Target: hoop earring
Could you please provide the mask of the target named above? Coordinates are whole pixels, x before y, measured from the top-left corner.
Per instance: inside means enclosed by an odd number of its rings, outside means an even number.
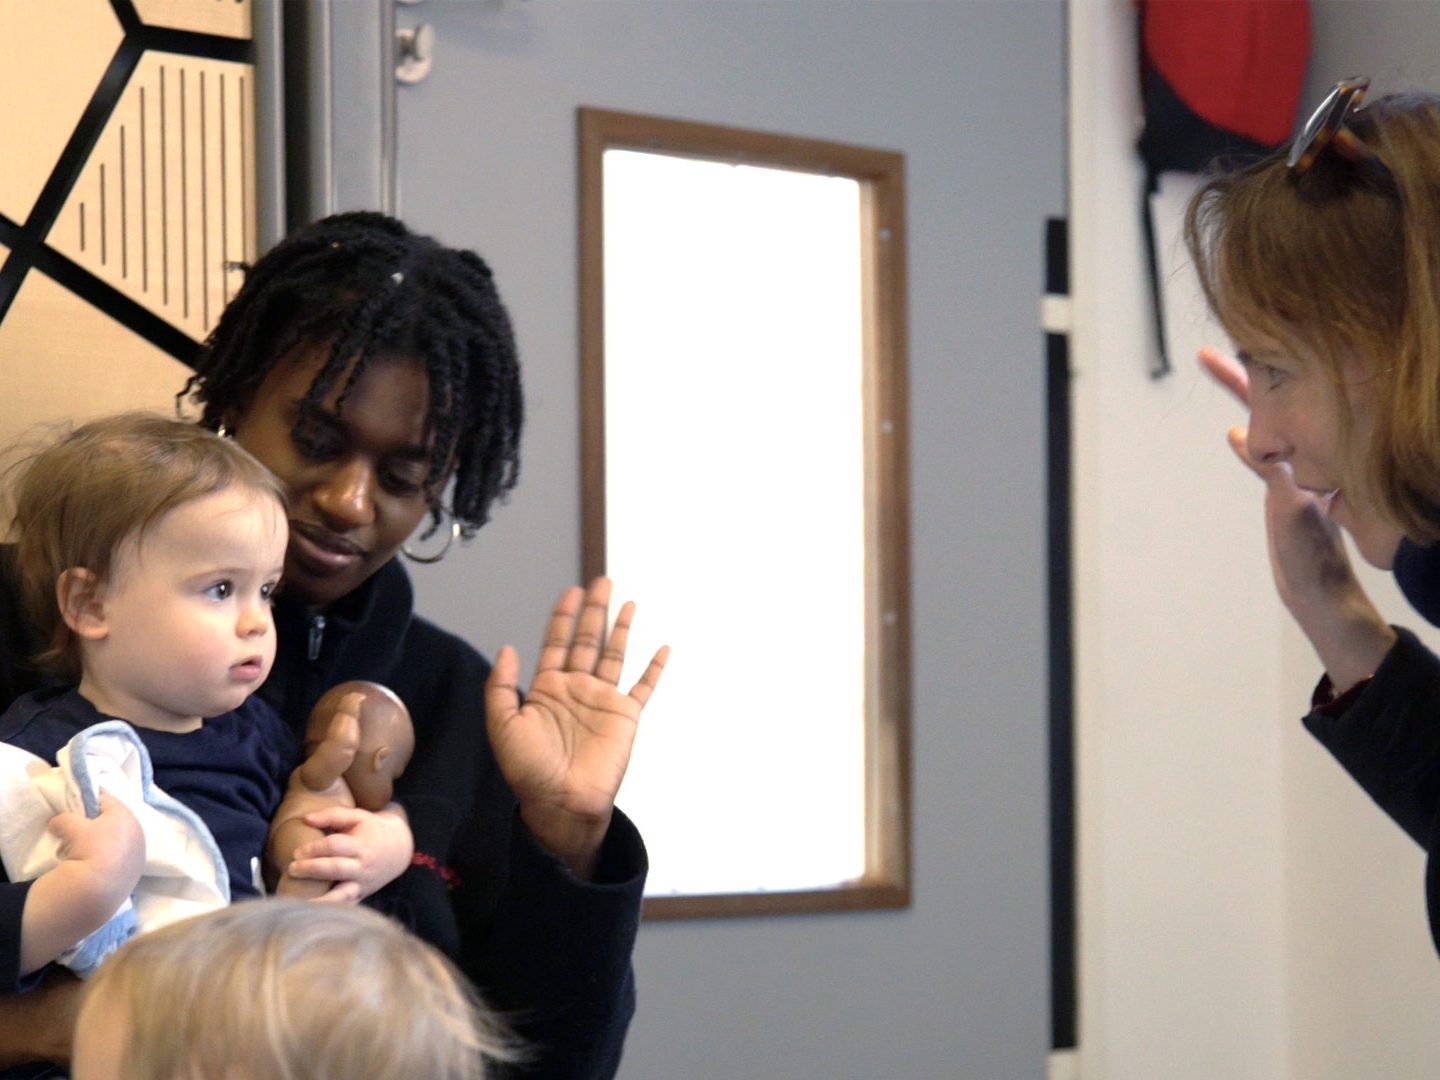
[[[461,536],[462,530],[461,523],[448,508],[441,507],[441,512],[450,519],[449,526],[443,547],[435,555],[418,555],[411,551],[407,545],[401,546],[401,553],[411,561],[421,564],[432,564],[439,563],[446,555],[455,541]],[[434,529],[429,532],[433,533]]]
[[[215,432],[217,436],[223,439],[231,436],[225,423],[222,421],[217,427]]]

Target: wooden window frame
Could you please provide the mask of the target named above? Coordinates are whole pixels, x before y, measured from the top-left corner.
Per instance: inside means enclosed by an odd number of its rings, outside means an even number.
[[[812,912],[909,906],[910,899],[910,666],[904,158],[898,153],[838,143],[644,115],[583,107],[578,110],[579,194],[579,267],[581,386],[582,565],[586,580],[605,571],[605,503],[603,154],[608,149],[638,150],[842,176],[858,181],[861,190],[864,411],[865,586],[866,870],[860,879],[824,889],[646,897],[643,916],[654,919]]]

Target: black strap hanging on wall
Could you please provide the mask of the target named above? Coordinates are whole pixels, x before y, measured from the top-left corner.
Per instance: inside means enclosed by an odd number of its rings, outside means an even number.
[[[1163,171],[1202,172],[1218,157],[1232,161],[1261,156],[1287,142],[1294,126],[1309,48],[1310,0],[1136,0],[1139,13],[1141,75],[1144,127],[1137,146],[1146,167],[1142,212],[1157,352],[1149,373],[1158,379],[1170,371],[1159,260],[1152,203]]]

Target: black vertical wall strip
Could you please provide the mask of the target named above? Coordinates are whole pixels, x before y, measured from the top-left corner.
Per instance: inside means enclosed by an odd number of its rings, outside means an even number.
[[[182,294],[181,311],[185,319],[190,318],[190,282],[189,251],[190,247],[188,165],[189,161],[188,138],[187,84],[186,71],[182,66],[178,73],[178,80],[180,157],[180,197],[181,225],[179,238],[181,250],[180,279]]]
[[[166,65],[159,64],[159,103],[161,210],[161,257],[162,303],[169,305],[170,264],[169,259],[168,172],[167,131],[168,117],[166,91]]]
[[[1078,1025],[1076,934],[1073,629],[1071,454],[1069,339],[1065,333],[1047,333],[1047,502],[1050,845],[1050,929],[1052,1048],[1071,1049],[1077,1045]],[[1068,241],[1066,220],[1051,218],[1046,223],[1046,294],[1068,297]]]
[[[218,95],[219,101],[218,105],[220,132],[220,158],[219,177],[220,191],[219,195],[221,232],[221,262],[223,268],[230,262],[229,243],[228,196],[226,147],[227,141],[226,84],[224,74],[219,75]],[[228,281],[228,275],[222,271],[221,279],[223,303],[229,303]]]
[[[86,164],[91,153],[142,56],[147,49],[210,59],[254,63],[253,42],[142,24],[131,0],[111,0],[111,5],[125,33],[24,224],[0,218],[0,240],[11,250],[0,269],[0,322],[5,317],[31,267],[38,268],[163,351],[188,365],[198,344],[181,331],[46,245],[45,240]]]
[[[129,277],[128,245],[129,226],[128,215],[127,167],[126,152],[126,127],[122,124],[119,129],[119,214],[120,222],[119,231],[121,246],[121,257],[122,277]]]
[[[100,260],[102,267],[108,264],[108,237],[109,233],[108,216],[108,198],[106,178],[106,163],[100,162],[98,170],[100,242]]]
[[[242,76],[239,81],[238,101],[239,147],[241,162],[240,173],[242,180],[242,190],[240,202],[241,212],[239,227],[239,232],[242,254],[244,238],[248,235],[249,221],[249,212],[248,197],[251,192],[251,186],[247,186],[249,162],[245,138],[246,126],[245,98],[246,82]],[[230,298],[229,286],[230,275],[226,273],[226,305]]]
[[[209,285],[210,254],[209,237],[209,172],[203,148],[208,140],[207,119],[208,115],[205,71],[199,73],[198,88],[198,102],[200,137],[199,170],[198,180],[200,185],[201,229],[200,263],[201,277],[200,283],[202,323],[208,324],[210,316],[209,303],[210,292]]]
[[[141,282],[142,292],[149,292],[148,232],[148,178],[146,102],[145,89],[142,85],[139,90],[139,130],[140,168],[139,176],[141,185],[140,204],[141,230]]]

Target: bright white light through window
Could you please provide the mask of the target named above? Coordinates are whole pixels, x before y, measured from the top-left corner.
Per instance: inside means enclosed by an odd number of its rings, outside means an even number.
[[[603,154],[606,562],[619,596],[636,599],[641,615],[631,649],[632,664],[652,654],[662,632],[674,651],[659,694],[648,709],[619,801],[641,828],[652,858],[648,895],[725,893],[823,888],[858,879],[865,871],[865,497],[860,183],[852,179],[612,148]]]

